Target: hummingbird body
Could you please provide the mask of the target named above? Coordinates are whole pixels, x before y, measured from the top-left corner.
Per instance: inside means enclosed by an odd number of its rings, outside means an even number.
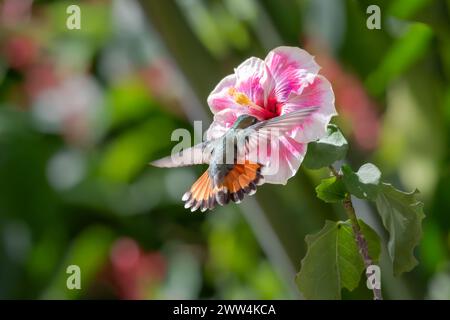
[[[220,185],[229,172],[234,168],[234,164],[226,164],[226,147],[218,146],[212,153],[208,171],[209,176],[213,179],[214,185]]]
[[[258,119],[249,115],[241,115],[236,121],[232,128],[222,137],[215,143],[209,164],[208,172],[213,181],[214,185],[218,186],[222,183],[224,179],[235,166],[238,161],[238,137],[240,132],[245,129],[258,122]]]
[[[255,117],[246,114],[239,117],[228,131],[220,138],[204,142],[182,151],[174,156],[169,156],[155,161],[151,164],[158,167],[174,167],[198,164],[208,164],[209,168],[203,174],[181,198],[185,203],[185,208],[190,208],[192,212],[198,209],[204,211],[214,208],[217,204],[224,205],[231,201],[238,203],[247,195],[255,194],[257,187],[265,182],[261,171],[265,165],[257,162],[248,160],[248,153],[258,148],[259,141],[273,143],[273,139],[277,139],[303,122],[305,118],[315,111],[318,107],[309,107],[264,121],[260,121]]]

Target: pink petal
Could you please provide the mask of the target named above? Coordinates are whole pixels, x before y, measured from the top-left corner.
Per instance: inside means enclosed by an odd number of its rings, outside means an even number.
[[[258,58],[253,57],[246,60],[235,69],[235,74],[225,77],[216,87],[211,93],[208,98],[208,103],[213,113],[219,112],[225,109],[239,110],[243,113],[251,114],[261,119],[267,118],[266,114],[257,109],[236,103],[235,99],[230,92],[231,89],[239,94],[243,94],[254,103],[264,108],[267,96],[267,92],[270,92],[273,87],[273,80],[268,71],[264,61]]]
[[[272,93],[278,102],[285,102],[290,93],[300,91],[308,81],[308,77],[315,76],[320,69],[319,65],[315,62],[314,57],[304,50],[297,47],[292,47],[282,46],[274,49],[267,55],[265,62],[275,82],[275,87],[273,93]]]
[[[306,144],[302,144],[287,136],[285,136],[271,142],[270,156],[268,158],[269,161],[264,163],[262,171],[266,183],[279,184],[286,184],[289,178],[293,177],[298,170],[306,152]]]
[[[304,87],[300,93],[292,93],[288,98],[286,102],[281,109],[281,114],[288,113],[303,108],[313,106],[318,106],[319,108],[307,119],[303,123],[294,133],[295,139],[301,143],[307,143],[322,138],[326,133],[326,128],[331,118],[337,114],[334,104],[334,95],[330,82],[324,77],[319,75],[314,78],[313,82]]]
[[[231,74],[222,79],[208,97],[207,101],[209,106],[211,110],[214,114],[228,108],[239,108],[240,106],[236,104],[232,97],[230,96],[229,91],[230,88],[235,87],[236,83],[236,76],[233,74]]]
[[[206,140],[211,140],[219,138],[225,134],[232,126],[236,120],[240,115],[244,113],[245,109],[235,109],[237,110],[229,109],[224,109],[214,115],[214,119],[208,130],[206,132]]]
[[[255,57],[252,57],[246,60],[235,69],[236,79],[236,89],[237,91],[245,94],[252,101],[256,104],[260,106],[264,106],[264,94],[266,90],[266,86],[272,82],[272,77],[266,71],[265,61]]]

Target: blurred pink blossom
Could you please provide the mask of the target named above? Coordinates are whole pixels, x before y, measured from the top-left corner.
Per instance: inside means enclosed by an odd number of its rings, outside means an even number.
[[[6,27],[15,27],[31,18],[31,9],[33,0],[3,0],[3,2],[0,6],[0,20],[2,25]]]
[[[25,90],[28,96],[32,99],[38,97],[39,93],[45,90],[49,89],[58,85],[60,80],[54,69],[53,65],[50,63],[38,63],[28,68],[25,73]]]
[[[148,298],[149,291],[151,293],[152,289],[160,284],[164,278],[166,273],[166,259],[158,252],[144,252],[132,238],[120,238],[112,246],[110,255],[111,265],[110,269],[112,283],[116,290],[119,297],[123,299],[143,299]]]
[[[23,70],[33,64],[38,58],[39,50],[37,43],[31,38],[27,36],[21,35],[15,35],[8,38],[5,42],[3,49],[3,54],[8,64],[11,68],[19,70]]]

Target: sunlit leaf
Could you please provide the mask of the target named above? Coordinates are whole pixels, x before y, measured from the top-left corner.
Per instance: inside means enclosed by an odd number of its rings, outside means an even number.
[[[364,199],[369,199],[375,201],[377,195],[380,182],[381,174],[380,170],[374,165],[370,163],[367,163],[360,167],[356,173],[347,165],[342,166],[343,177],[343,181],[348,191],[349,192],[359,198]]]
[[[388,230],[389,234],[388,250],[393,263],[394,275],[399,275],[404,272],[412,270],[418,263],[414,255],[414,249],[419,243],[422,233],[422,220],[425,216],[423,210],[423,203],[416,198],[417,190],[410,193],[403,192],[394,188],[391,184],[382,183],[380,192],[376,200],[376,205],[383,222],[384,227]]]
[[[331,177],[322,180],[320,184],[316,187],[316,191],[317,197],[326,202],[331,203],[338,202],[344,199],[347,192],[343,183],[341,179],[337,179],[336,177]]]
[[[341,299],[341,289],[345,288],[351,291],[357,287],[364,269],[364,263],[357,246],[354,238],[354,234],[350,220],[344,222],[340,221],[338,222],[326,221],[324,228],[316,234],[306,236],[306,242],[308,247],[306,255],[302,261],[301,269],[297,276],[296,281],[299,289],[306,299]],[[361,228],[368,244],[369,253],[375,262],[377,261],[380,253],[380,245],[378,235],[368,226],[360,220]]]
[[[345,138],[337,126],[330,124],[327,129],[327,136],[317,141],[308,144],[308,150],[302,165],[310,169],[317,169],[328,166],[332,164],[336,161],[345,158],[348,148],[348,144]]]

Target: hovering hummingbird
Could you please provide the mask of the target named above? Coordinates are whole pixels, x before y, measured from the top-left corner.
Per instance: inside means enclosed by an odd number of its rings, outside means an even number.
[[[214,209],[218,203],[222,206],[232,201],[238,204],[246,195],[253,195],[259,185],[264,184],[264,178],[261,172],[264,164],[249,158],[249,154],[259,148],[258,144],[264,141],[270,145],[277,139],[283,135],[290,132],[294,127],[298,127],[309,115],[316,111],[317,107],[308,107],[264,121],[259,121],[256,117],[246,114],[239,116],[231,128],[222,137],[200,143],[177,154],[154,161],[149,164],[158,167],[177,167],[208,163],[209,167],[204,173],[181,198],[185,203],[185,208],[191,208],[192,212],[199,209],[203,212],[209,209]]]

